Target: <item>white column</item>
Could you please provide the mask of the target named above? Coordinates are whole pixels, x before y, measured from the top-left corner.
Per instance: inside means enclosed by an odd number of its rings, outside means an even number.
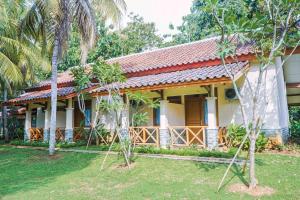
[[[50,126],[50,122],[51,116],[50,118],[51,113],[50,106],[51,108],[51,104],[49,100],[46,105],[45,113],[44,132],[44,142],[47,142],[49,140]]]
[[[217,148],[218,144],[218,133],[217,120],[216,103],[217,97],[215,97],[214,90],[214,85],[212,85],[211,90],[211,97],[208,97],[206,98],[207,102],[208,120],[208,126],[206,130],[207,134],[207,145],[208,149],[213,149]]]
[[[65,137],[65,141],[69,142],[73,142],[73,120],[74,110],[73,105],[72,98],[67,100],[66,116],[66,120]]]
[[[289,124],[289,120],[288,105],[287,101],[286,84],[285,85],[283,70],[282,61],[281,57],[276,57],[275,60],[276,74],[278,93],[278,110],[279,120],[279,124],[281,131],[281,136],[284,142],[285,141],[288,139],[289,133],[288,128]]]
[[[168,102],[167,100],[161,100],[160,103],[160,147],[163,148],[167,148],[167,147],[169,144],[170,137],[169,134],[168,126],[169,126],[167,114]]]
[[[216,109],[216,103],[217,97],[206,97],[207,103],[208,120],[208,128],[212,129],[216,129],[217,127],[217,119],[216,112],[217,114]]]
[[[26,111],[25,114],[25,124],[24,137],[24,141],[30,140],[30,130],[29,130],[31,127],[32,114],[32,110],[30,105],[29,103]]]

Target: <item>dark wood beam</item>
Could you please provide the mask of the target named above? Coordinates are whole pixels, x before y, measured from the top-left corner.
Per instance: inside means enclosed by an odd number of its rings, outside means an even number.
[[[286,95],[290,97],[295,96],[300,96],[300,93],[296,94],[288,94]]]
[[[164,90],[153,90],[150,92],[154,92],[158,94],[159,94],[161,99],[164,99]]]
[[[287,83],[286,86],[288,88],[300,88],[300,83]]]
[[[204,88],[208,93],[208,96],[212,95],[211,94],[211,86],[207,85],[203,86],[200,87]]]

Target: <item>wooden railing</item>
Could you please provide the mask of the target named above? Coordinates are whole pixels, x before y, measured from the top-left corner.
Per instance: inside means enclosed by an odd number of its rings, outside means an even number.
[[[227,141],[226,137],[227,131],[226,127],[219,127],[218,136],[218,144],[219,146],[223,146],[227,145]]]
[[[29,129],[30,135],[30,140],[35,141],[43,140],[43,128],[31,128]]]
[[[56,141],[64,141],[65,139],[65,128],[59,127],[58,128],[57,126],[56,131],[55,137]]]
[[[134,144],[139,145],[157,145],[155,146],[159,147],[159,127],[129,127],[129,130],[130,136]]]
[[[183,146],[181,147],[187,146],[191,146],[193,145],[205,148],[206,144],[206,137],[205,133],[206,129],[206,126],[171,126],[169,127],[170,137],[170,145],[174,147],[175,146]]]

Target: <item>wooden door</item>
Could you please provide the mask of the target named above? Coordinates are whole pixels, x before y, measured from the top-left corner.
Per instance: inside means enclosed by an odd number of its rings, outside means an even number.
[[[203,110],[204,106],[204,97],[199,95],[187,95],[189,96],[185,96],[185,120],[186,126],[199,126],[204,125],[204,114]]]
[[[200,126],[204,125],[204,105],[205,97],[200,95],[187,95],[189,96],[185,96],[185,114],[186,126],[193,126],[188,128],[187,130],[186,137],[188,145],[195,144],[200,144],[199,140],[203,141],[203,132],[201,131],[201,127],[192,127],[195,126]]]

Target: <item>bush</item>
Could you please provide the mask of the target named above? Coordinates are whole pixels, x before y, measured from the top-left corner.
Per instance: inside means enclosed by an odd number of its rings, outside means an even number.
[[[290,125],[291,136],[293,140],[298,139],[300,138],[300,106],[290,106],[289,109]]]
[[[42,147],[49,147],[49,143],[48,142],[38,141],[28,141],[18,140],[14,140],[10,142],[11,145],[20,146],[25,146]],[[76,143],[58,142],[56,145],[56,147],[61,148],[67,148],[81,146],[87,145],[85,141],[77,141]]]
[[[230,147],[234,147],[238,148],[241,144],[243,139],[246,134],[246,130],[243,126],[234,124],[230,124],[227,128],[227,144],[230,149]],[[256,151],[259,152],[263,151],[265,149],[268,142],[268,140],[263,132],[261,132],[258,137],[256,141]],[[250,141],[248,137],[242,149],[248,151],[250,146]]]
[[[235,154],[237,150],[236,148],[232,148],[227,152],[215,151],[211,151],[200,149],[192,148],[172,149],[162,149],[156,148],[152,146],[138,146],[140,147],[136,147],[135,151],[136,153],[155,154],[165,154],[170,155],[189,156],[209,157],[226,158],[232,158]]]

